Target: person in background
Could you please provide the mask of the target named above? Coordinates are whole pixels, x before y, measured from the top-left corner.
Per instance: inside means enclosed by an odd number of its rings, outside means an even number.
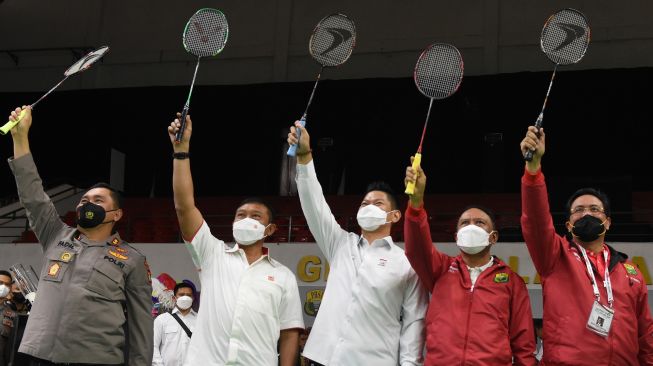
[[[192,308],[194,297],[194,291],[190,285],[182,282],[177,284],[174,289],[175,309],[170,313],[161,313],[154,321],[154,345],[153,366],[182,366],[186,357],[187,348],[195,328],[197,315]]]

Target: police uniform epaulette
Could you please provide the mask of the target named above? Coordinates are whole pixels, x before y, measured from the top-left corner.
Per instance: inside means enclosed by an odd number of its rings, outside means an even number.
[[[115,247],[120,248],[118,247],[124,246],[129,248],[130,252],[135,252],[141,256],[144,257],[146,256],[133,246],[131,245],[127,242],[119,238],[115,237],[109,244],[110,244]]]

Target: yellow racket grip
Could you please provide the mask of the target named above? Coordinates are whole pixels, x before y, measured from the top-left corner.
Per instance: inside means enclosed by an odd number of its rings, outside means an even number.
[[[416,173],[417,174],[421,161],[421,153],[416,153],[414,157],[412,167]],[[415,186],[415,182],[408,182],[405,192],[406,194],[411,195],[414,193]]]
[[[24,108],[19,115],[17,120],[15,121],[9,121],[4,125],[0,128],[0,134],[4,135],[6,134],[21,121],[25,114],[26,110]]]

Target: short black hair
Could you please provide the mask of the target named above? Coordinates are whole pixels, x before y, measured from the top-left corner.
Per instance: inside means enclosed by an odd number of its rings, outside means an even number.
[[[566,204],[566,211],[568,218],[571,214],[571,206],[576,199],[581,196],[586,195],[590,195],[595,197],[601,201],[604,210],[604,214],[609,218],[611,212],[610,203],[609,199],[605,193],[595,188],[590,187],[587,187],[579,189],[570,196]]]
[[[103,182],[99,182],[88,188],[87,192],[93,189],[98,188],[102,188],[107,189],[111,192],[110,194],[118,209],[122,208],[123,206],[122,196],[120,192],[116,189],[107,183]]]
[[[254,197],[249,197],[244,199],[238,206],[238,208],[239,208],[246,204],[252,204],[250,203],[259,204],[264,206],[267,208],[270,218],[269,223],[272,223],[275,217],[276,213],[273,207],[265,200],[259,197],[252,196]]]
[[[190,288],[193,292],[194,295],[195,291],[191,285],[187,283],[183,282],[179,282],[181,283],[177,283],[174,288],[174,295],[176,296],[179,289],[184,288]]]
[[[477,209],[482,211],[487,214],[491,221],[492,226],[493,230],[498,230],[496,222],[496,215],[493,210],[485,206],[477,204],[470,204],[463,208],[459,213],[457,217],[456,226],[457,228],[458,224],[458,221],[464,212],[465,212],[470,209]]]
[[[0,275],[2,275],[6,276],[10,278],[13,284],[13,278],[10,272],[9,272],[5,270],[0,270]]]
[[[394,190],[392,188],[389,184],[383,181],[376,181],[369,184],[366,189],[365,194],[366,196],[369,192],[376,191],[380,191],[386,193],[390,202],[391,206],[393,210],[398,208],[398,202],[395,196]]]

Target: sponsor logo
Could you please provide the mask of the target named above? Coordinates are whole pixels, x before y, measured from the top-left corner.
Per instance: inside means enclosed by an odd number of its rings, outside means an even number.
[[[378,263],[378,267],[379,266],[385,267],[388,261],[386,260],[388,259],[380,258]]]
[[[312,316],[316,316],[320,306],[322,299],[324,291],[321,289],[316,289],[306,293],[306,300],[304,304],[304,311],[306,315]]]
[[[497,283],[507,283],[509,280],[509,275],[506,273],[497,273],[496,275],[495,273],[494,282]]]
[[[565,32],[565,38],[562,43],[559,44],[553,51],[558,51],[570,44],[574,41],[584,36],[585,34],[585,30],[583,27],[573,24],[563,23],[556,24],[559,28]]]
[[[337,48],[338,46],[352,38],[352,34],[349,30],[338,28],[325,28],[326,31],[333,36],[333,40],[331,45],[325,50],[320,53],[321,55],[326,56],[326,54]]]

